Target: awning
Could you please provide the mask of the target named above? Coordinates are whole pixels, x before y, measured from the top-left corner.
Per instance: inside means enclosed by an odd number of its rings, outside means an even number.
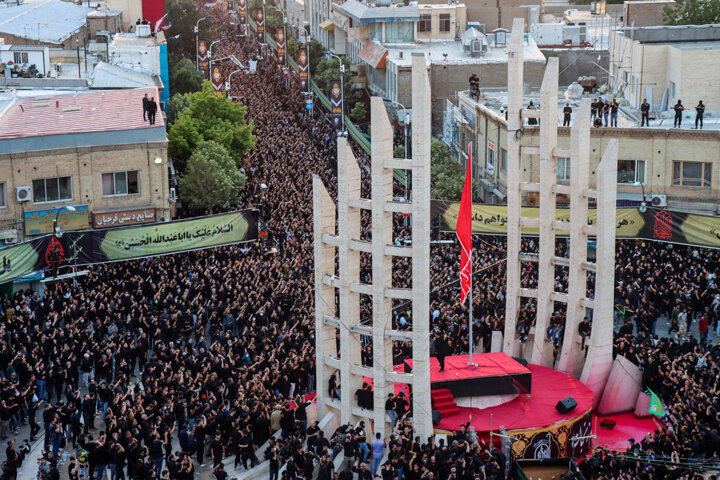
[[[335,26],[333,22],[333,21],[328,19],[319,24],[320,28],[326,31],[333,31]]]
[[[359,58],[366,62],[372,67],[378,69],[382,69],[386,68],[386,58],[388,54],[388,50],[381,45],[370,40],[363,47],[359,55]]]

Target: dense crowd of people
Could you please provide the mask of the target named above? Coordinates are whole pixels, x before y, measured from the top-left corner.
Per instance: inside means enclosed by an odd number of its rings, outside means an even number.
[[[44,432],[44,454],[38,469],[38,479],[109,480],[191,479],[208,468],[218,480],[229,478],[223,459],[234,456],[233,467],[247,469],[268,460],[271,480],[283,479],[358,480],[479,480],[503,478],[508,470],[506,455],[463,429],[443,443],[418,438],[413,430],[410,398],[390,398],[386,406],[394,431],[388,438],[377,437],[361,422],[325,432],[307,418],[307,394],[323,387],[315,383],[311,173],[319,174],[332,196],[336,195],[335,138],[328,119],[319,111],[312,118],[305,110],[294,79],[287,85],[273,61],[260,61],[257,73],[234,77],[231,94],[245,103],[259,141],[243,161],[248,180],[242,206],[258,206],[276,249],[242,245],[91,267],[89,275],[77,279],[77,286],[62,282],[48,283],[43,296],[25,290],[0,301],[0,439],[28,423],[30,438],[8,443],[1,477],[13,480],[38,433]],[[632,443],[626,452],[600,451],[579,465],[586,478],[621,479],[691,478],[700,466],[709,467],[720,455],[717,382],[720,347],[708,345],[708,328],[718,328],[719,293],[716,282],[719,253],[663,244],[621,241],[617,248],[616,313],[625,323],[616,342],[616,351],[643,367],[645,384],[659,394],[669,411],[666,424],[653,435]],[[443,355],[468,351],[467,307],[459,305],[457,277],[460,249],[454,242],[432,244],[431,289],[432,345],[441,345]],[[474,237],[474,344],[489,350],[492,331],[504,329],[504,238]],[[413,313],[405,301],[393,303],[393,329],[410,329]],[[255,48],[226,42],[217,45],[218,58],[230,53],[245,61]],[[394,285],[410,286],[410,262],[399,258],[393,265]],[[659,317],[670,318],[678,338],[659,339],[653,335]],[[534,304],[524,303],[520,313],[521,339],[534,323]],[[560,308],[547,334],[558,344],[562,338],[563,314]],[[368,158],[356,150],[363,172],[363,195],[369,195]],[[394,342],[395,363],[412,355],[408,343]],[[399,218],[392,238],[402,245],[410,235]],[[372,346],[366,338],[361,356],[367,365],[372,359]],[[694,321],[706,328],[700,338],[687,336]],[[370,320],[370,299],[361,298],[362,319]],[[346,468],[334,469],[333,459],[343,451]],[[362,257],[361,276],[370,278],[369,258]],[[559,273],[555,289],[566,290],[567,278]],[[534,287],[530,270],[523,274],[524,287]],[[522,250],[533,253],[538,245],[526,239]],[[369,215],[362,214],[364,236],[369,233]],[[557,254],[565,255],[564,245],[558,242]]]

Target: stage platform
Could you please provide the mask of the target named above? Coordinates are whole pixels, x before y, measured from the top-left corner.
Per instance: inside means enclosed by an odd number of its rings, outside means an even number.
[[[471,397],[497,395],[527,394],[532,392],[531,371],[520,363],[505,353],[498,352],[473,355],[473,361],[477,366],[468,365],[469,355],[448,356],[445,360],[445,368],[442,372],[437,358],[431,357],[430,362],[431,371],[430,376],[432,390],[447,389],[456,397]],[[412,371],[413,359],[409,359],[404,361],[406,373]]]

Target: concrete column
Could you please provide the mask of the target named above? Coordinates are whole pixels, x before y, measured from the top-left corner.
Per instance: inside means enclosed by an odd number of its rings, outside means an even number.
[[[393,158],[393,134],[383,101],[380,97],[371,97],[372,136],[371,142],[372,238],[372,289],[373,323],[372,328],[373,354],[374,409],[373,416],[375,431],[385,433],[386,427],[384,405],[388,393],[393,393],[393,383],[387,379],[386,372],[392,371],[392,342],[385,339],[385,330],[391,325],[392,315],[392,303],[390,298],[385,296],[386,289],[392,287],[392,257],[385,255],[385,245],[392,245],[392,213],[385,211],[385,203],[393,198],[393,170],[385,168],[385,161]]]
[[[580,375],[584,358],[584,353],[577,342],[578,336],[578,324],[585,315],[585,308],[580,302],[586,295],[587,274],[583,264],[587,261],[587,236],[586,229],[588,214],[588,200],[585,190],[589,184],[590,122],[590,99],[583,99],[571,129],[570,221],[570,235],[569,276],[567,314],[562,348],[557,365],[557,369],[577,377]]]
[[[414,427],[423,442],[433,434],[430,384],[429,342],[430,250],[430,163],[431,117],[431,93],[424,54],[412,53],[412,98],[413,104],[412,141],[412,288],[413,333],[413,413]]]
[[[313,174],[313,201],[314,243],[315,283],[315,324],[316,346],[316,373],[318,417],[322,418],[328,411],[328,380],[333,370],[325,363],[326,355],[337,356],[335,337],[335,328],[324,323],[324,315],[335,316],[335,293],[333,287],[325,284],[323,280],[325,275],[333,275],[335,271],[335,252],[333,246],[326,244],[322,241],[322,234],[335,235],[335,217],[336,211],[334,203],[324,186],[319,176]]]
[[[520,302],[520,253],[521,231],[520,225],[521,207],[520,177],[521,173],[521,162],[520,153],[521,137],[519,133],[522,127],[521,115],[523,96],[523,71],[524,19],[514,19],[512,31],[508,48],[508,105],[507,136],[508,154],[507,177],[507,211],[508,215],[507,234],[506,310],[505,315],[504,344],[503,352],[516,357],[519,350],[516,333],[516,325]]]
[[[597,187],[597,243],[594,308],[593,321],[589,350],[580,379],[584,383],[594,392],[594,407],[598,404],[612,366],[613,319],[614,297],[614,275],[617,185],[617,166],[618,144],[616,139],[611,139],[596,171]]]
[[[551,344],[545,340],[546,332],[553,309],[554,277],[555,233],[554,229],[556,198],[553,187],[556,183],[556,162],[553,151],[557,145],[557,110],[558,88],[558,59],[552,56],[548,61],[541,89],[540,100],[540,150],[539,228],[538,291],[536,320],[531,363],[548,367],[552,366],[553,358]]]
[[[345,423],[351,419],[352,407],[356,405],[355,392],[362,384],[362,376],[353,374],[351,370],[352,365],[361,365],[361,347],[358,336],[351,331],[352,326],[359,324],[359,294],[350,291],[350,284],[359,281],[360,260],[358,251],[350,248],[350,240],[360,240],[360,210],[349,206],[350,199],[361,197],[361,171],[346,139],[338,137],[337,142],[338,189],[337,207],[338,211],[338,219],[339,309],[340,329],[341,413],[341,422]]]

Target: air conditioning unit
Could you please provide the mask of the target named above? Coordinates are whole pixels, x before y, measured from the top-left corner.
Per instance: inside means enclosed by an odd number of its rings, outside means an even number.
[[[665,207],[667,206],[667,202],[666,195],[662,195],[652,194],[650,196],[651,203],[653,207]]]
[[[32,196],[32,186],[21,186],[16,188],[16,202],[21,203],[31,200]]]
[[[14,245],[18,243],[18,239],[16,235],[15,237],[12,237],[6,238],[2,241],[4,241],[4,245]]]

